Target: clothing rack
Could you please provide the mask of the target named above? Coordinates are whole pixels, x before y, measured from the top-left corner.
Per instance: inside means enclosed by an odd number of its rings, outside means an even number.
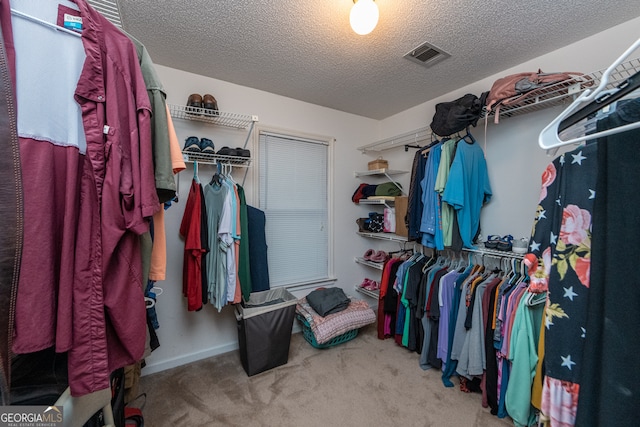
[[[466,248],[461,249],[467,252],[479,254],[484,256],[485,255],[496,257],[504,258],[523,259],[525,254],[519,254],[512,251],[502,251],[493,249],[481,248],[472,249]]]

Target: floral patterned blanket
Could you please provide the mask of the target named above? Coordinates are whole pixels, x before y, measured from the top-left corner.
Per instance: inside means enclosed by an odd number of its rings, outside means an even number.
[[[358,329],[364,326],[376,322],[376,316],[374,312],[365,301],[352,299],[349,305],[345,310],[335,313],[323,317],[316,313],[307,302],[305,296],[298,301],[296,308],[296,312],[306,319],[315,337],[318,344],[323,344],[336,337],[354,329]]]

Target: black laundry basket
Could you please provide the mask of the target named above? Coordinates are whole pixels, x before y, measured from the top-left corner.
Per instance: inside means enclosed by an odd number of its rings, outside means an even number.
[[[238,325],[238,334],[241,363],[248,376],[254,375],[287,363],[297,300],[290,292],[282,287],[266,291],[251,293],[249,300],[237,306],[235,312]]]

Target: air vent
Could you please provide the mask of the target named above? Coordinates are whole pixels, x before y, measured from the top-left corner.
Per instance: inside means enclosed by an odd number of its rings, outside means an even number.
[[[406,58],[412,61],[422,65],[426,67],[430,67],[443,60],[451,56],[442,50],[428,43],[424,43],[419,46],[413,49],[404,56]]]

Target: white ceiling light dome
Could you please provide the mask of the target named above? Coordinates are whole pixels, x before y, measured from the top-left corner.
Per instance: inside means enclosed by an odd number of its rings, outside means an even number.
[[[366,35],[372,32],[378,23],[379,15],[379,11],[377,6],[373,0],[354,0],[354,5],[351,10],[350,15],[350,24],[354,32],[360,35]]]

